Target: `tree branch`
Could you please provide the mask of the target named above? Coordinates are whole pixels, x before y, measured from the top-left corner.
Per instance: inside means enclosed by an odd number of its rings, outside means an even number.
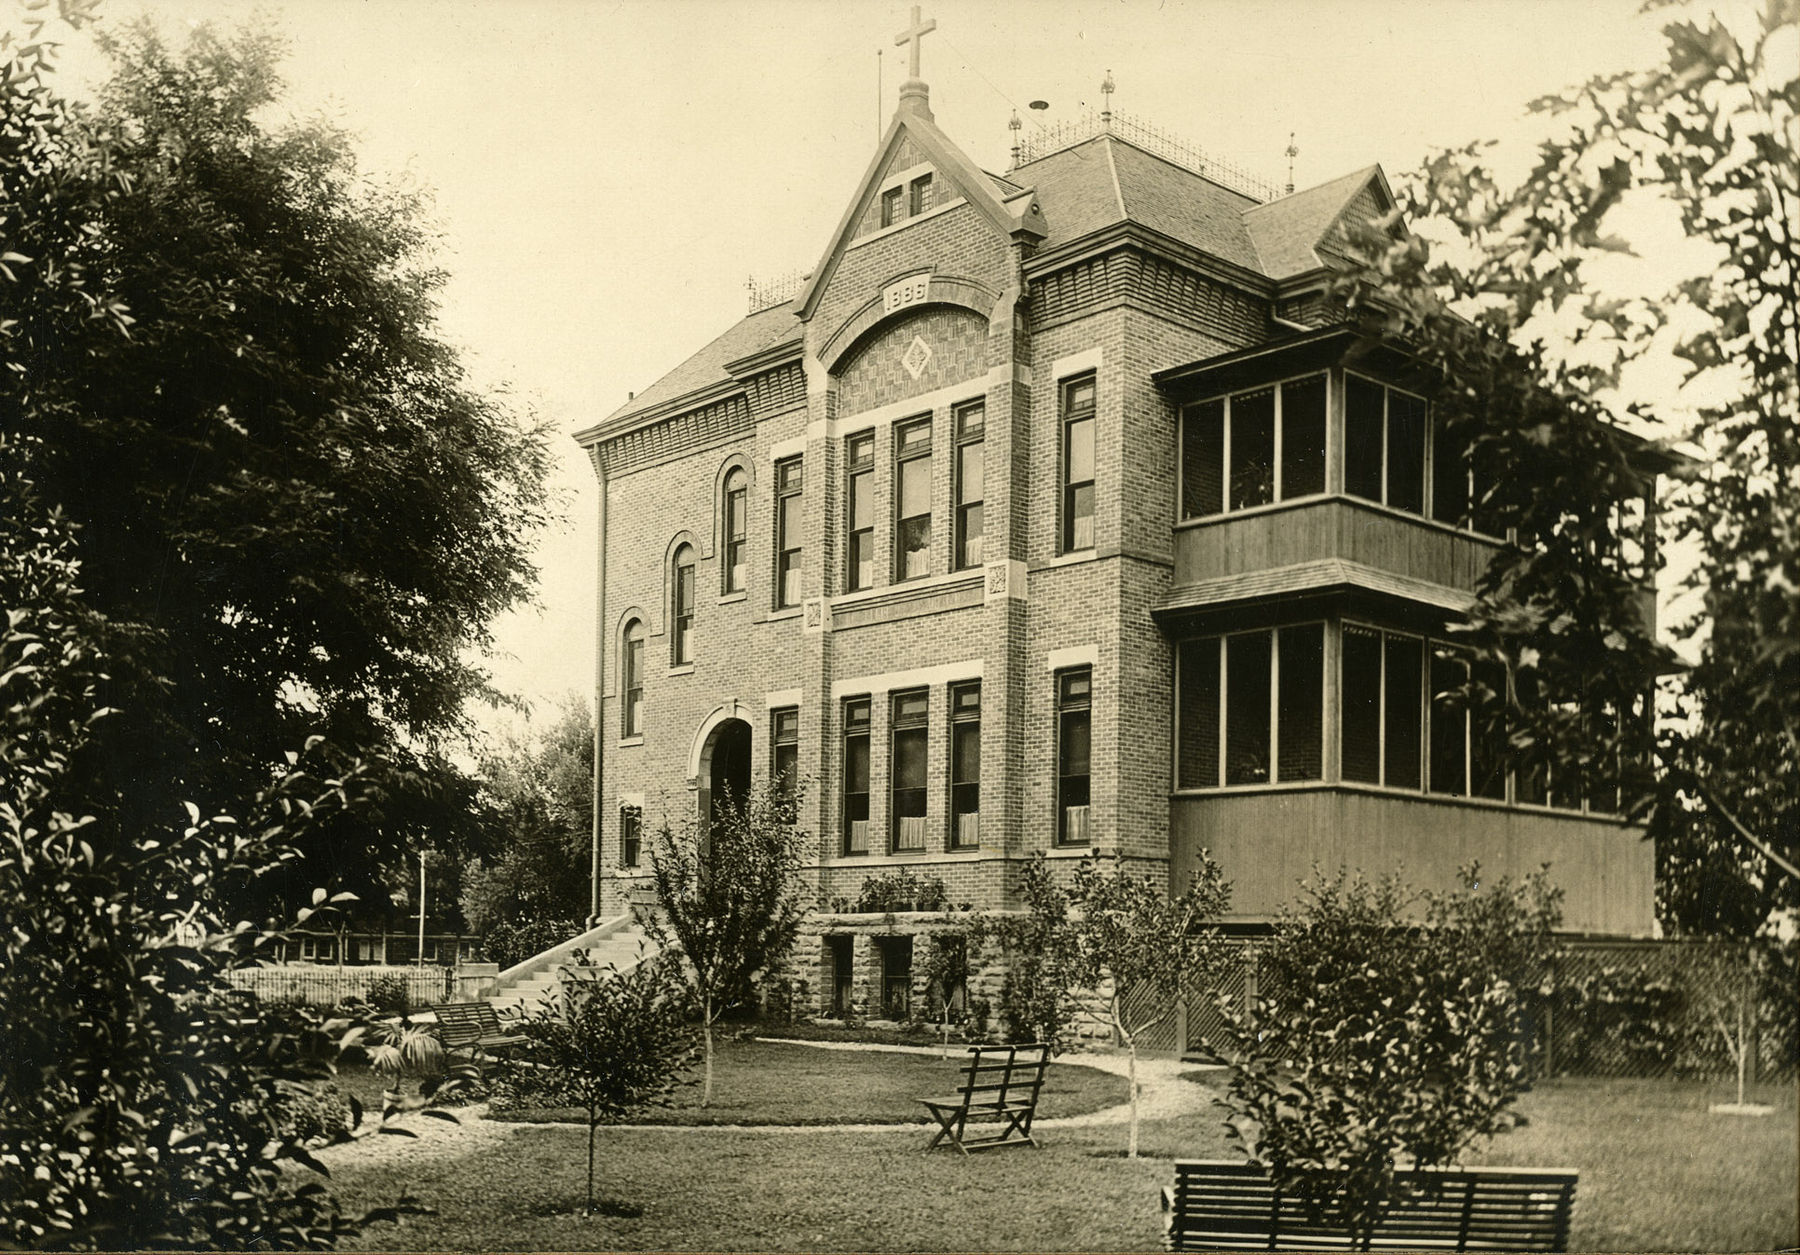
[[[1791,877],[1800,880],[1800,868],[1780,855],[1770,846],[1748,830],[1724,804],[1705,782],[1696,777],[1695,785],[1702,798],[1741,838]]]

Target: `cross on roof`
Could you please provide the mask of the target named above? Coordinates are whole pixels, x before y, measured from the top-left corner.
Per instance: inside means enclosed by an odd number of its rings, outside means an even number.
[[[897,47],[910,44],[909,55],[909,77],[914,80],[920,78],[920,43],[924,35],[936,30],[935,19],[921,19],[921,5],[912,5],[912,25],[897,35],[895,42]]]

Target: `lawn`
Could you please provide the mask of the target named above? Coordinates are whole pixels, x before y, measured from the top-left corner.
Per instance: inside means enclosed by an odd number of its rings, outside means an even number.
[[[1043,1130],[1044,1150],[1014,1149],[968,1158],[944,1150],[925,1155],[921,1128],[850,1134],[819,1129],[671,1130],[613,1127],[600,1131],[601,1191],[613,1215],[579,1218],[586,1143],[581,1128],[521,1124],[487,1154],[433,1163],[428,1174],[396,1164],[339,1168],[335,1185],[346,1206],[358,1210],[414,1192],[439,1214],[370,1227],[355,1249],[959,1250],[966,1251],[1155,1250],[1161,1233],[1156,1190],[1170,1180],[1169,1159],[1228,1154],[1214,1119],[1147,1121],[1143,1160],[1123,1160],[1123,1124]],[[1764,1120],[1708,1115],[1706,1102],[1726,1096],[1724,1088],[1669,1082],[1565,1082],[1542,1085],[1520,1103],[1531,1122],[1472,1159],[1495,1164],[1574,1165],[1583,1171],[1571,1242],[1577,1250],[1770,1250],[1795,1243],[1795,1105],[1792,1091],[1760,1094],[1780,1108]]]
[[[953,1047],[948,1062],[933,1054],[840,1050],[765,1041],[722,1041],[716,1045],[713,1103],[701,1108],[698,1080],[679,1088],[670,1107],[649,1107],[628,1118],[627,1123],[698,1125],[787,1125],[928,1123],[930,1117],[916,1099],[955,1093],[964,1052]],[[1075,1064],[1053,1062],[1047,1073],[1038,1118],[1082,1115],[1127,1102],[1130,1093],[1124,1078]],[[572,1107],[499,1112],[493,1118],[504,1120],[581,1122],[586,1114]]]

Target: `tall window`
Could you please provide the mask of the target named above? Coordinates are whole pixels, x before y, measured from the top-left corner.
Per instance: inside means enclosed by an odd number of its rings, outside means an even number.
[[[643,731],[644,685],[644,626],[642,621],[634,618],[626,626],[621,671],[622,707],[621,714],[622,734],[627,737],[641,736]]]
[[[1327,419],[1325,375],[1319,374],[1190,406],[1182,414],[1182,517],[1195,518],[1324,492]]]
[[[950,825],[948,843],[950,849],[978,848],[980,842],[981,716],[981,686],[979,680],[949,686],[948,694],[950,713]]]
[[[771,711],[771,754],[770,775],[772,791],[779,802],[788,807],[793,805],[798,780],[799,756],[799,708],[789,707]]]
[[[874,502],[873,498],[874,432],[865,432],[847,438],[846,447],[846,519],[848,528],[845,581],[848,590],[854,591],[873,587]]]
[[[1421,787],[1424,711],[1423,688],[1423,642],[1419,637],[1385,632],[1355,624],[1345,624],[1343,636],[1341,726],[1343,749],[1341,773],[1345,780],[1412,789]]]
[[[1323,623],[1314,623],[1181,642],[1178,654],[1177,741],[1177,786],[1183,789],[1318,780],[1323,776]]]
[[[958,570],[980,566],[983,561],[984,449],[984,403],[978,401],[959,408],[954,417],[955,450],[953,496],[954,503],[952,568]]]
[[[1067,845],[1086,844],[1090,841],[1089,823],[1091,727],[1091,668],[1082,668],[1056,673],[1057,723],[1057,775],[1058,843]]]
[[[747,475],[743,470],[734,468],[726,476],[724,492],[724,518],[723,522],[724,558],[722,565],[722,591],[727,594],[742,592],[746,588],[747,560]]]
[[[1425,513],[1427,405],[1422,399],[1354,375],[1345,376],[1345,488],[1348,493],[1416,514]]]
[[[777,553],[776,558],[775,607],[780,608],[798,606],[801,600],[802,554],[802,513],[803,467],[801,457],[776,462],[775,471]]]
[[[642,812],[638,806],[626,805],[620,807],[621,858],[621,866],[634,869],[641,864]]]
[[[865,854],[869,851],[870,724],[871,702],[868,697],[846,700],[843,706],[843,853],[848,854]]]
[[[1092,548],[1094,544],[1095,410],[1096,384],[1093,375],[1064,382],[1062,390],[1062,449],[1061,552],[1070,552]]]
[[[881,227],[891,226],[902,220],[903,198],[903,188],[896,187],[882,192],[880,208]]]
[[[909,216],[918,216],[931,206],[932,177],[929,173],[911,181],[909,188],[909,199],[908,208]]]
[[[673,560],[671,598],[671,666],[690,665],[694,659],[695,582],[696,578],[694,551],[691,546],[683,545],[677,549]]]
[[[929,701],[927,691],[920,690],[892,696],[890,772],[891,806],[891,848],[896,852],[922,852],[925,848]]]
[[[900,581],[928,575],[930,571],[931,520],[931,418],[928,416],[895,428],[896,489],[895,494],[895,546],[894,579]]]

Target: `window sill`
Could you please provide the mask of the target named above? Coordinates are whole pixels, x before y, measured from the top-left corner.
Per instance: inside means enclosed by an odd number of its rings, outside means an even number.
[[[799,618],[803,611],[802,607],[795,606],[793,607],[783,607],[772,610],[764,621],[773,621]]]
[[[1615,813],[1548,806],[1541,803],[1503,800],[1485,797],[1432,792],[1410,788],[1396,788],[1355,781],[1327,781],[1312,780],[1267,784],[1237,785],[1170,790],[1170,799],[1180,801],[1305,792],[1339,792],[1410,802],[1419,802],[1564,819],[1616,824],[1622,827],[1641,826]]]
[[[1097,548],[1092,547],[1056,555],[1044,561],[1037,569],[1046,569],[1064,567],[1097,560],[1099,556]]]
[[[821,859],[821,866],[826,868],[855,866],[866,867],[909,866],[923,861],[936,862],[976,862],[988,857],[981,849],[964,848],[958,850],[942,852],[873,853],[861,854],[837,853]]]
[[[641,733],[635,735],[621,738],[618,742],[619,747],[634,747],[643,745],[645,738]]]
[[[747,591],[721,593],[717,604],[732,604],[746,601],[748,596]]]
[[[1337,502],[1416,525],[1496,546],[1507,543],[1504,538],[1447,522],[1345,492],[1328,492],[1307,495],[1224,512],[1179,519],[1172,525],[1176,532],[1217,526],[1239,520],[1266,516],[1331,502]]]
[[[1093,842],[1078,844],[1057,844],[1045,851],[1046,857],[1051,858],[1075,858],[1084,857],[1096,852],[1097,847]]]
[[[669,676],[681,676],[692,675],[695,670],[695,666],[692,662],[669,667],[667,674]]]

